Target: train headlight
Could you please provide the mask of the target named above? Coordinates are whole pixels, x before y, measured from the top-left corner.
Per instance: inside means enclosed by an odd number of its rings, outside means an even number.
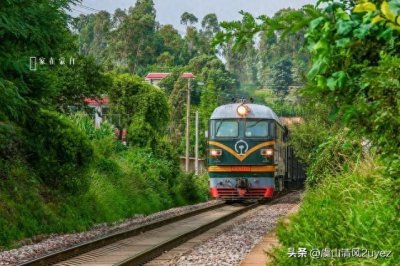
[[[213,157],[220,157],[222,154],[222,150],[220,149],[210,149],[210,156]]]
[[[247,115],[249,111],[249,108],[245,105],[241,104],[243,105],[239,105],[237,109],[237,111],[238,115],[243,117]]]
[[[268,148],[264,149],[261,149],[261,155],[265,157],[273,157],[274,153],[274,149],[272,148]]]

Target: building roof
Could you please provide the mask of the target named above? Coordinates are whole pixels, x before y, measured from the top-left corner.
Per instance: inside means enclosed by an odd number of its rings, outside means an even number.
[[[255,119],[271,119],[276,121],[282,125],[281,121],[278,117],[272,110],[272,109],[264,105],[254,104],[245,104],[250,110],[250,111],[246,118]],[[237,109],[241,103],[236,103],[232,104],[228,104],[217,107],[212,114],[211,119],[236,119],[243,118],[237,114]]]
[[[148,80],[159,80],[163,79],[169,75],[171,74],[169,73],[162,73],[150,72],[152,73],[148,73],[145,78]]]
[[[196,77],[192,74],[194,73],[190,73],[186,72],[182,74],[182,78],[193,78]]]
[[[93,106],[106,105],[109,103],[109,98],[107,97],[103,97],[105,98],[85,98],[84,101],[86,103]]]

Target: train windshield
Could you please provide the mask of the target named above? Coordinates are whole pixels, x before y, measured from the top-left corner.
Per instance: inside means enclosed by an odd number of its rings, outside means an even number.
[[[218,137],[238,137],[239,129],[239,125],[237,121],[227,120],[219,120],[221,121],[216,121],[215,128],[215,136]]]
[[[264,120],[261,120],[257,121],[246,121],[245,134],[246,137],[267,137],[269,134],[269,122]]]

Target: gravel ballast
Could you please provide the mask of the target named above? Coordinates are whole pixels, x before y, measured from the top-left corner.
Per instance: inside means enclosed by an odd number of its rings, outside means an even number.
[[[179,215],[199,209],[222,203],[219,201],[208,201],[208,202],[187,206],[174,208],[156,213],[146,216],[142,215],[138,215],[124,221],[111,224],[100,224],[85,232],[59,235],[53,235],[46,237],[40,237],[45,239],[39,242],[32,239],[23,240],[24,245],[19,248],[6,251],[0,252],[0,265],[4,266],[15,265],[70,247],[100,238],[111,234],[130,229],[150,223],[168,218]]]
[[[215,237],[211,238],[196,246],[192,250],[173,260],[168,263],[169,265],[190,266],[229,266],[238,265],[258,242],[262,240],[266,233],[274,229],[280,217],[284,216],[300,202],[300,192],[295,192],[282,197],[275,204],[259,207],[253,211],[247,216],[237,221],[231,226],[217,234]]]

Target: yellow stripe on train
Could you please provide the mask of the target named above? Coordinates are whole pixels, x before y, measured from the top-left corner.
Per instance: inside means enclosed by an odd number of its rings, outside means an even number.
[[[267,166],[209,166],[208,168],[208,172],[275,172],[276,168],[274,165],[269,165]]]
[[[270,146],[275,144],[275,141],[269,141],[261,143],[255,146],[250,149],[244,154],[239,154],[231,148],[219,142],[213,141],[209,141],[209,145],[217,146],[218,147],[223,149],[232,155],[236,158],[241,161],[245,160],[247,157],[256,151],[264,147]]]

